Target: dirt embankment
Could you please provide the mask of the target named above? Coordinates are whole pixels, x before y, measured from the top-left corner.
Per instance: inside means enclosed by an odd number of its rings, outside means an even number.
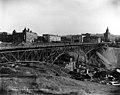
[[[106,69],[111,70],[115,68],[120,68],[120,48],[111,47],[103,46],[98,48],[97,48],[93,50],[87,54],[88,64],[90,64],[99,67],[97,68],[102,68]]]
[[[102,51],[102,55],[109,63],[110,64],[114,67],[118,67],[116,68],[120,67],[120,48],[108,47]]]

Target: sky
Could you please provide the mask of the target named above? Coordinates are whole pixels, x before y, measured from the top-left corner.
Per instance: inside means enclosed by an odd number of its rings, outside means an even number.
[[[47,34],[68,35],[72,34],[91,33],[103,33],[105,32],[107,27],[109,27],[110,33],[116,35],[120,35],[120,0],[0,0],[0,31],[5,31],[11,34],[14,29],[19,32],[23,30],[26,26],[26,28],[30,28],[34,33],[35,31],[38,35]]]

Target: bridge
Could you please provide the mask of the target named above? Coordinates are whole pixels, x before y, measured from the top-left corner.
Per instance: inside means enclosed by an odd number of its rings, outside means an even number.
[[[1,47],[0,50],[0,64],[1,62],[0,66],[2,64],[20,63],[24,63],[37,62],[48,62],[52,63],[56,61],[57,58],[66,52],[75,50],[80,49],[84,51],[86,53],[93,49],[94,48],[100,47],[101,46],[105,44],[106,43],[98,43],[100,44],[92,43],[86,43],[72,44],[66,43],[68,44],[60,43],[56,43],[58,44],[51,43],[53,44],[47,44],[41,45],[43,44],[37,45],[21,46],[13,46]]]

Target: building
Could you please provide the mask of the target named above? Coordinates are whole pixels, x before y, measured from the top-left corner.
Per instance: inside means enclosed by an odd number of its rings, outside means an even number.
[[[16,30],[14,30],[12,34],[13,38],[13,43],[19,44],[20,43],[25,42],[25,34],[22,32],[16,32]]]
[[[12,43],[13,41],[13,36],[10,34],[9,33],[6,37],[6,39],[2,42]]]
[[[3,42],[8,42],[9,43],[13,41],[12,39],[12,35],[11,34],[7,34],[7,32],[1,32],[0,35],[0,41]]]
[[[71,41],[73,43],[82,43],[82,35],[73,35]]]
[[[13,43],[19,43],[17,44],[22,43],[33,43],[37,38],[37,33],[32,32],[32,31],[29,30],[31,29],[26,29],[26,28],[21,32],[17,32],[14,30],[12,34],[13,38]]]
[[[26,32],[25,33],[25,42],[27,43],[31,43],[35,42],[35,41],[37,38],[37,33],[35,33],[31,31],[29,32],[30,31]]]
[[[66,43],[71,43],[72,36],[70,35],[71,36],[67,35],[69,36],[61,36],[61,42]]]
[[[108,27],[107,28],[105,34],[104,32],[104,37],[103,41],[106,42],[113,42],[120,37],[115,35],[110,34]]]
[[[43,36],[38,36],[36,42],[45,42],[45,40]]]
[[[43,35],[45,42],[60,42],[61,41],[61,37],[57,35],[47,34],[43,34]]]
[[[3,42],[4,42],[7,36],[7,32],[1,32],[0,35],[0,41]]]
[[[101,38],[96,36],[87,36],[83,38],[83,42],[86,43],[100,43],[101,42]]]
[[[82,43],[83,41],[83,39],[84,35],[68,35],[64,36],[61,36],[61,42],[66,43]]]

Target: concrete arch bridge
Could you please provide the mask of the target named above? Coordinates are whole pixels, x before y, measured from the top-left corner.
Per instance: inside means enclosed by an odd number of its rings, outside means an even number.
[[[37,45],[33,46],[19,46],[9,47],[5,47],[0,49],[0,65],[13,63],[25,63],[40,62],[47,62],[54,63],[57,59],[59,57],[66,52],[80,50],[84,51],[86,53],[94,48],[95,48],[105,45],[103,44],[65,44],[59,45],[59,44],[57,45],[48,45],[40,46],[42,45],[35,46]]]

